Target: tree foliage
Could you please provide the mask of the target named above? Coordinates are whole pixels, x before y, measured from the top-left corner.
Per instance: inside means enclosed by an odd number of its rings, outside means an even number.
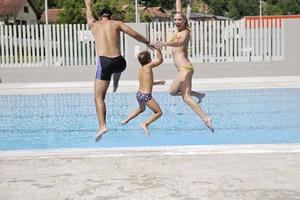
[[[93,12],[95,17],[98,18],[99,18],[101,10],[104,8],[110,8],[113,14],[113,19],[121,20],[126,22],[130,22],[134,21],[135,15],[134,7],[131,1],[129,0],[123,0],[121,4],[119,0],[96,0],[93,5]]]
[[[86,20],[85,15],[80,4],[75,0],[64,0],[63,3],[63,7],[64,9],[58,14],[59,22],[59,23],[68,24],[73,24],[86,23]]]
[[[259,15],[259,10],[260,0],[192,0],[192,11],[197,12],[201,11],[199,5],[206,3],[209,7],[210,11],[212,14],[230,17],[234,19],[238,19],[247,16]],[[94,0],[94,12],[96,17],[101,8],[108,7],[112,10],[114,14],[113,18],[123,20],[126,22],[131,22],[135,20],[134,0]],[[300,14],[300,0],[262,0],[263,10],[263,15],[283,15]],[[82,22],[81,15],[77,16],[76,14],[80,13],[78,7],[83,8],[85,7],[85,0],[48,0],[48,8],[62,8],[64,7],[69,10],[64,12],[61,16],[61,21],[69,21],[74,22],[78,19],[77,23]],[[150,7],[159,6],[172,11],[175,7],[175,0],[138,0],[138,3],[142,6]],[[38,10],[43,13],[44,7],[44,0],[31,0],[36,4],[38,4]],[[141,19],[148,21],[150,16],[146,16]],[[185,8],[188,0],[183,0],[184,6]],[[69,7],[71,5],[75,6],[73,10]]]
[[[141,5],[147,7],[155,7],[159,6],[164,8],[167,9],[174,9],[175,5],[175,0],[138,0],[139,5]]]
[[[227,16],[236,19],[241,18],[245,16],[250,16],[259,15],[259,10],[260,0],[204,0],[204,2],[208,4],[210,8],[212,13],[218,15]],[[300,0],[262,0],[262,7],[263,15],[283,15],[300,14]]]

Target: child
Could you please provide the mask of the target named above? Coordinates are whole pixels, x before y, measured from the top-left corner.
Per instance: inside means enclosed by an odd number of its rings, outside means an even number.
[[[141,67],[139,70],[139,90],[136,95],[137,100],[139,104],[139,106],[133,113],[129,115],[127,119],[122,122],[123,125],[127,124],[130,120],[136,117],[141,113],[145,111],[147,105],[154,113],[147,121],[141,124],[141,126],[144,130],[147,135],[148,133],[148,128],[150,124],[159,118],[162,114],[162,112],[159,106],[155,100],[152,96],[152,91],[153,85],[162,84],[162,86],[165,82],[166,81],[162,81],[154,82],[152,69],[156,67],[162,63],[163,59],[162,54],[160,49],[157,49],[157,60],[152,61],[150,53],[148,51],[144,51],[140,53],[139,52],[138,59],[141,65]]]

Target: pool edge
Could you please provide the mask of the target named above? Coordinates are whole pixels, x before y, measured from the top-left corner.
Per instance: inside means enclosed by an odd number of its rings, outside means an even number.
[[[300,143],[293,143],[289,144],[258,144],[226,145],[206,145],[172,146],[164,146],[158,147],[154,146],[136,147],[112,148],[100,148],[68,149],[56,149],[34,150],[0,150],[0,160],[33,159],[60,158],[81,158],[104,157],[120,157],[143,156],[166,156],[199,155],[224,154],[245,154],[268,153],[300,153]]]

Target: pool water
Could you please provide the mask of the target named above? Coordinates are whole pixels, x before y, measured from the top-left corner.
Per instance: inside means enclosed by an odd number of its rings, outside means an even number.
[[[160,105],[163,111],[163,116],[149,127],[151,136],[145,135],[139,124],[152,114],[149,109],[123,127],[120,122],[128,116],[137,106],[135,93],[107,93],[107,123],[109,131],[98,144],[94,142],[94,136],[98,126],[93,98],[93,94],[88,93],[24,95],[0,95],[0,150],[50,149],[67,148],[92,148],[115,147],[159,146],[190,145],[229,144],[260,144],[283,143],[300,143],[300,89],[254,89],[250,90],[231,90],[207,91],[201,105],[208,115],[212,116],[215,129],[214,135],[207,129],[195,113],[182,101],[181,97],[173,97],[164,92],[154,93],[153,96]]]

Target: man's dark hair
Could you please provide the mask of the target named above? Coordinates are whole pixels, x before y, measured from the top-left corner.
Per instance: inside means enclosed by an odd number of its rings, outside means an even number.
[[[105,17],[111,17],[112,16],[112,12],[109,8],[105,8],[101,10],[103,11],[100,12],[100,16]]]

